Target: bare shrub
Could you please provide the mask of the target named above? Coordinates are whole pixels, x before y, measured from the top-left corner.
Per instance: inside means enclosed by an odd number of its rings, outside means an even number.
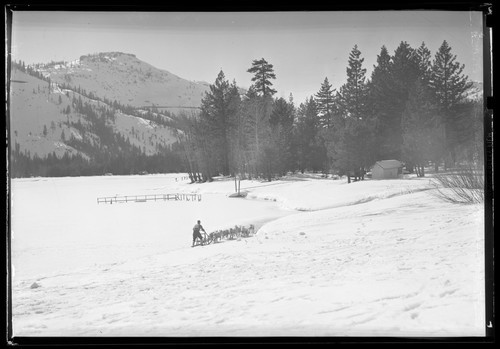
[[[465,166],[446,173],[435,174],[432,183],[436,190],[435,195],[443,200],[454,203],[460,203],[471,204],[484,202],[484,173],[482,169],[479,169],[472,166]]]

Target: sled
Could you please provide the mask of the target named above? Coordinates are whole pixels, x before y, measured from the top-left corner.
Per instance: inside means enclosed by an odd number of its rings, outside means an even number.
[[[193,244],[192,247],[209,245],[210,244],[213,242],[213,236],[210,235],[205,232],[202,232],[202,237],[204,238],[200,239],[202,240],[196,239],[194,246]]]

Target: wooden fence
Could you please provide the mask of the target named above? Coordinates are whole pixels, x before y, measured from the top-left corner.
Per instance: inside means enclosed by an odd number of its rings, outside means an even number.
[[[203,200],[201,194],[150,194],[148,195],[130,195],[122,196],[100,197],[97,198],[97,203],[110,203],[108,204],[119,203],[137,202],[156,201],[199,201]]]

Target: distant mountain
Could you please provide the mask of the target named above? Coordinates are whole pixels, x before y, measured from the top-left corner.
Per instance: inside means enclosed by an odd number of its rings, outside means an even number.
[[[161,109],[166,108],[173,111],[178,111],[185,107],[187,109],[198,108],[205,93],[209,88],[209,83],[189,81],[167,71],[159,69],[139,59],[135,55],[118,52],[107,52],[82,56],[73,62],[60,62],[41,65],[37,65],[37,70],[53,82],[83,89],[88,93],[94,94],[106,99],[135,107],[148,107],[155,106]]]
[[[203,81],[189,81],[167,71],[156,68],[132,55],[115,51],[85,55],[71,62],[53,62],[26,66],[20,62],[13,62],[11,68],[10,103],[10,133],[11,150],[28,158],[53,156],[58,158],[78,156],[91,161],[108,153],[141,154],[148,156],[165,153],[176,141],[175,114],[182,112],[190,114],[199,110],[202,99],[210,88],[210,84]],[[246,90],[240,88],[240,93],[244,94]]]
[[[12,63],[11,76],[9,114],[10,146],[14,154],[22,155],[28,158],[44,158],[50,155],[60,158],[67,156],[72,157],[77,156],[89,160],[103,159],[115,155],[141,154],[148,156],[165,153],[165,149],[170,149],[177,139],[174,133],[175,129],[169,126],[173,115],[155,110],[134,108],[116,101],[111,101],[102,96],[114,96],[124,85],[113,79],[118,88],[116,92],[112,89],[101,91],[97,86],[89,92],[79,85],[68,84],[67,80],[90,84],[90,79],[81,77],[87,66],[80,64],[46,67],[39,70]],[[50,71],[66,71],[65,83],[59,83],[60,74],[54,74]],[[103,74],[98,82],[101,86],[105,83],[103,76],[113,76],[108,72],[104,73],[101,65],[100,70]]]

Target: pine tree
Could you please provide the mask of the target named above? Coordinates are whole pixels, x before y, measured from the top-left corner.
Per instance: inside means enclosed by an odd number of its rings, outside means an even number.
[[[388,79],[385,83],[383,105],[378,109],[380,113],[377,120],[378,156],[382,159],[401,159],[403,141],[402,134],[403,134],[401,122],[404,109],[409,98],[410,92],[419,76],[419,67],[415,51],[407,42],[401,42],[391,58],[389,69]],[[385,111],[380,111],[385,107]]]
[[[436,156],[442,152],[442,129],[440,126],[437,108],[433,102],[424,77],[420,78],[422,79],[417,80],[411,93],[402,117],[403,141],[403,160],[409,165],[414,167],[418,176],[423,177],[425,173],[424,168],[428,161],[434,161]]]
[[[271,79],[276,79],[272,64],[268,63],[263,57],[259,60],[253,60],[252,67],[247,70],[247,72],[254,74],[251,80],[254,84],[256,90],[260,92],[262,96],[271,96],[277,92],[277,91],[271,88],[272,84]]]
[[[374,130],[374,141],[373,154],[374,160],[384,159],[386,157],[384,149],[383,149],[387,135],[386,124],[390,118],[393,107],[393,102],[392,98],[393,88],[391,80],[391,57],[388,52],[386,47],[382,46],[380,53],[377,57],[376,65],[374,67],[368,86],[368,104],[369,116],[373,124]]]
[[[324,144],[318,136],[318,133],[321,128],[317,105],[313,97],[311,97],[304,102],[306,103],[301,103],[297,111],[297,123],[295,129],[295,143],[297,162],[297,167],[302,173],[306,170],[310,170],[315,171],[324,170],[327,162],[326,149]]]
[[[228,154],[229,162],[229,170],[232,175],[240,174],[241,175],[245,161],[244,158],[244,153],[246,142],[245,143],[244,124],[244,120],[242,120],[241,105],[242,102],[238,88],[234,79],[232,83],[229,87],[229,90],[227,95],[228,103],[228,113],[229,117],[228,122],[228,135],[229,149],[230,153]]]
[[[389,83],[389,76],[391,69],[391,58],[386,47],[382,46],[380,53],[377,57],[377,63],[374,67],[374,69],[371,76],[370,85],[371,92],[379,93],[381,92],[383,93]]]
[[[334,104],[334,96],[335,90],[332,90],[332,86],[329,82],[326,76],[325,79],[321,86],[319,92],[315,95],[315,99],[320,117],[320,123],[322,127],[329,128],[333,126],[333,117],[335,105]]]
[[[276,156],[273,160],[273,172],[279,175],[285,175],[287,171],[293,169],[292,152],[292,134],[294,119],[294,108],[293,104],[288,102],[283,98],[279,98],[274,101],[273,106],[273,110],[270,116],[269,121],[271,126],[272,138],[272,146],[274,147]]]
[[[430,84],[432,67],[432,61],[431,52],[426,46],[424,42],[422,42],[421,46],[415,51],[415,55],[416,59],[418,65],[420,78],[425,85],[427,86]]]
[[[269,137],[271,137],[269,123],[269,119],[272,108],[272,98],[270,94],[260,94],[256,84],[250,87],[245,96],[242,108],[243,117],[248,137],[247,141],[248,149],[246,158],[248,170],[257,178],[264,172],[268,172],[269,164],[265,164],[264,151],[265,146],[267,147],[270,143]],[[268,147],[267,153],[270,152]]]
[[[370,165],[369,163],[372,157],[373,141],[373,118],[368,109],[368,88],[365,79],[366,70],[361,66],[364,60],[361,56],[356,44],[349,56],[347,71],[347,82],[340,88],[339,95],[341,102],[339,113],[343,117],[331,134],[325,136],[327,141],[328,157],[332,159],[334,167],[342,174],[347,174],[350,183],[350,176],[363,178],[365,168]]]
[[[436,54],[432,65],[431,84],[431,88],[436,95],[437,101],[441,110],[445,111],[449,110],[454,106],[464,101],[468,90],[472,87],[472,83],[468,81],[468,76],[464,76],[463,71],[466,66],[456,61],[456,55],[451,54],[451,48],[445,40]]]
[[[355,45],[349,56],[347,71],[347,82],[341,87],[340,92],[343,114],[347,117],[351,117],[360,119],[366,117],[367,87],[365,79],[366,69],[362,67],[365,58],[361,58],[361,53],[358,49],[357,45]]]
[[[254,85],[251,85],[247,91],[245,95],[245,97],[248,101],[249,100],[256,98],[258,95],[258,93]]]
[[[352,177],[364,179],[365,170],[371,163],[371,157],[369,151],[372,129],[364,120],[355,118],[348,118],[343,121],[339,127],[335,128],[332,135],[333,141],[328,142],[327,146],[328,156],[332,159],[333,165],[340,175],[347,175],[349,184]]]
[[[469,115],[460,115],[457,111],[461,104],[465,102],[467,92],[472,86],[472,82],[468,81],[468,77],[463,75],[464,65],[456,61],[456,55],[451,54],[451,48],[445,40],[436,53],[432,66],[430,82],[430,86],[435,96],[438,107],[443,119],[445,143],[448,155],[447,160],[453,165],[456,160],[456,154],[455,149],[458,145],[457,132],[457,125],[461,124],[458,117],[472,117]]]
[[[218,168],[223,175],[229,175],[229,158],[230,160],[228,135],[229,127],[229,92],[230,92],[229,83],[225,78],[223,71],[221,69],[214,84],[210,85],[210,89],[202,100],[201,111],[200,115],[207,128],[203,132],[211,137],[205,140],[205,145],[215,150],[217,159],[216,168]]]

